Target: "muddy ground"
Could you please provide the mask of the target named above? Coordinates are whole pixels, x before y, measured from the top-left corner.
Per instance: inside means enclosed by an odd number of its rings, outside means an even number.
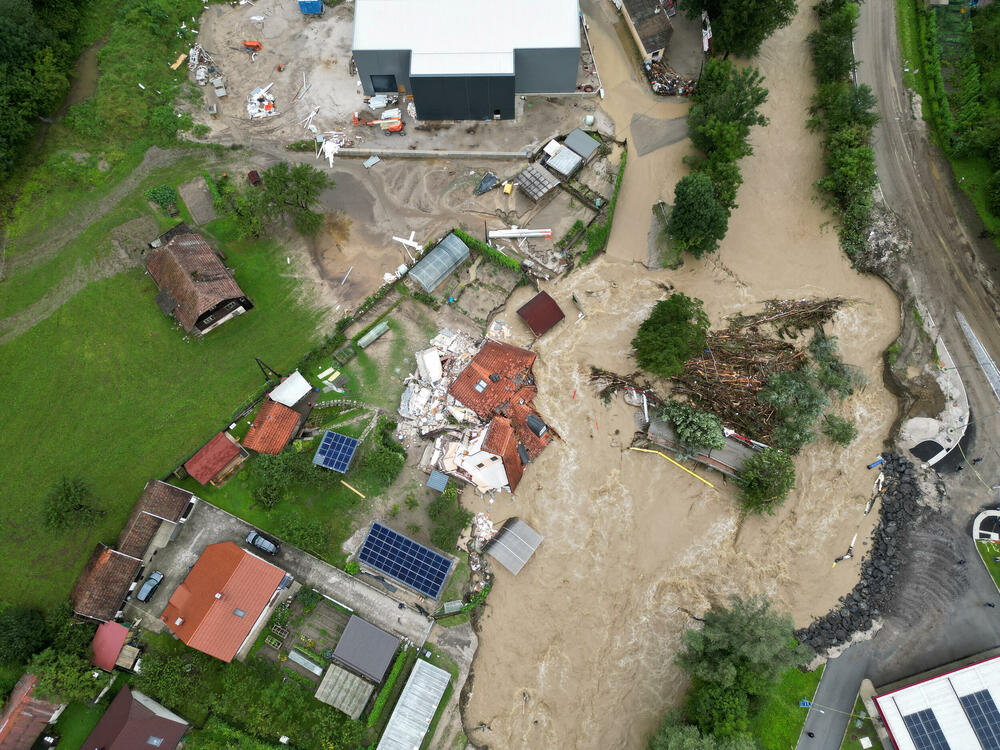
[[[807,9],[766,44],[759,61],[772,95],[764,109],[772,124],[752,134],[755,155],[741,162],[745,180],[727,237],[718,254],[673,272],[645,272],[650,205],[661,197],[670,202],[673,185],[682,174],[687,141],[665,146],[641,156],[631,151],[607,257],[548,289],[567,310],[574,293],[588,315],[582,322],[568,322],[538,343],[539,407],[562,437],[527,472],[514,500],[491,505],[494,521],[519,514],[546,537],[537,554],[517,579],[501,570],[484,617],[465,718],[471,740],[491,748],[640,747],[665,708],[678,703],[687,685],[672,660],[690,612],[698,614],[729,593],[766,593],[801,626],[823,613],[856,583],[858,559],[830,567],[857,532],[865,540],[876,518],[862,516],[873,478],[864,467],[879,450],[897,411],[895,400],[882,384],[882,353],[898,334],[900,309],[892,292],[880,280],[854,272],[825,224],[830,218],[813,200],[813,183],[821,173],[819,140],[805,129],[805,113],[812,87],[803,39],[813,26]],[[703,299],[713,323],[771,297],[840,296],[853,300],[830,324],[846,360],[864,368],[870,384],[836,409],[857,420],[860,436],[846,451],[820,439],[797,458],[798,487],[774,517],[740,519],[732,486],[706,473],[716,492],[655,457],[624,451],[635,428],[633,412],[619,401],[603,407],[585,380],[591,364],[625,372],[635,367],[626,355],[636,327],[662,293],[658,281]],[[619,51],[608,7],[590,5],[591,33],[608,96],[603,103],[626,138],[635,114],[667,121],[684,115],[686,105],[651,98]]]

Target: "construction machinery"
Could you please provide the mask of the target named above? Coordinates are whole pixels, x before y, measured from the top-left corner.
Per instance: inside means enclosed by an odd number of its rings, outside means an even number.
[[[373,121],[362,118],[359,112],[354,112],[352,118],[352,124],[356,126],[362,125],[373,126],[380,126],[382,131],[388,135],[395,134],[404,135],[405,124],[400,117],[392,118],[387,118]]]

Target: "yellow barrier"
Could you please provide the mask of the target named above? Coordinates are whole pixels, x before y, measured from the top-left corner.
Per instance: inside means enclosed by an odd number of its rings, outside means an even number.
[[[716,489],[714,485],[668,456],[661,452],[656,450],[631,447],[631,450],[655,454],[660,456],[663,458],[713,489]]]

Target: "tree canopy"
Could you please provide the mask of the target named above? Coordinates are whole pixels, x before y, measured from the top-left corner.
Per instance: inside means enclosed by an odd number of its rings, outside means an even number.
[[[795,478],[794,463],[788,455],[775,448],[769,448],[752,454],[745,462],[737,480],[741,493],[744,508],[751,513],[772,513],[774,508],[782,503],[794,486]]]
[[[815,439],[813,426],[819,418],[828,402],[828,398],[822,387],[817,383],[814,371],[808,368],[802,368],[797,370],[774,373],[769,377],[768,384],[757,396],[760,401],[771,406],[775,409],[778,422],[772,433],[774,441],[779,447],[793,454],[797,453],[802,447]]]
[[[87,702],[93,699],[100,689],[92,675],[92,670],[88,659],[80,654],[48,648],[35,656],[30,663],[29,672],[38,678],[35,690],[40,697],[55,702]]]
[[[697,258],[717,250],[720,240],[725,236],[728,226],[728,210],[718,202],[712,180],[708,174],[696,172],[682,178],[675,187],[674,206],[667,223],[667,232],[679,249],[689,251]]]
[[[95,507],[93,494],[88,484],[78,477],[73,479],[62,477],[51,489],[45,499],[44,517],[45,523],[50,529],[65,530],[94,526],[104,515],[104,511]]]
[[[48,645],[49,639],[48,627],[44,614],[38,610],[14,606],[9,606],[0,611],[0,665],[17,667],[22,664],[33,654]]]
[[[636,337],[631,342],[639,366],[648,372],[665,377],[671,377],[683,371],[684,363],[705,346],[709,321],[702,308],[702,301],[678,292],[656,304],[648,318],[639,326]]]
[[[796,0],[742,0],[736,3],[725,0],[692,0],[681,5],[689,18],[699,18],[702,11],[707,11],[713,31],[712,48],[716,53],[731,54],[742,57],[752,57],[758,53],[763,42],[777,30],[790,24],[796,12]]]
[[[262,172],[262,187],[256,187],[247,183],[239,187],[228,180],[220,184],[220,198],[217,202],[217,211],[230,213],[236,219],[237,231],[241,238],[254,238],[261,236],[269,224],[285,216],[290,218],[296,230],[305,235],[314,235],[323,224],[323,214],[312,209],[323,190],[335,185],[325,173],[307,164],[298,164],[292,167],[282,161]]]
[[[725,448],[726,441],[721,420],[715,414],[697,409],[689,404],[675,400],[671,400],[664,404],[663,418],[670,422],[679,441],[686,448],[690,448],[693,452]]]
[[[758,750],[756,743],[748,734],[738,734],[723,739],[712,735],[702,735],[697,726],[684,723],[679,713],[672,710],[666,715],[655,733],[648,741],[647,750]]]

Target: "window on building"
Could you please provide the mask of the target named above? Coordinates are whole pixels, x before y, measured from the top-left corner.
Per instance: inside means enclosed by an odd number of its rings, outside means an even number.
[[[162,745],[164,738],[154,736],[150,736],[148,740],[147,739],[147,744],[152,746],[156,746],[158,747]]]
[[[487,381],[480,379],[475,386],[475,390],[480,393],[484,392],[487,386]]]
[[[238,608],[234,610],[234,614],[237,616],[241,618],[245,616],[246,612],[243,610]]]

